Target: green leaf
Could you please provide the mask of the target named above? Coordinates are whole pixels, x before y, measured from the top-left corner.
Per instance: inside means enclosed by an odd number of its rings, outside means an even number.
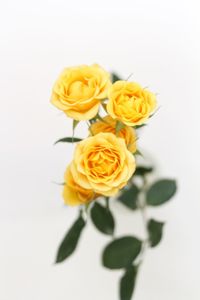
[[[79,122],[79,121],[74,119],[73,122],[73,133],[74,131],[77,126]]]
[[[137,149],[135,153],[132,154],[137,155],[143,157],[143,155],[140,151],[140,150]]]
[[[149,240],[150,242],[151,247],[154,247],[158,245],[162,238],[162,235],[164,222],[159,222],[153,219],[150,219],[148,223]]]
[[[120,300],[131,300],[133,293],[136,281],[137,273],[138,269],[136,266],[132,266],[126,270],[120,281]]]
[[[138,166],[137,166],[136,170],[134,174],[134,176],[143,176],[147,174],[147,173],[151,173],[153,171],[153,167]]]
[[[79,122],[79,121],[74,119],[73,121],[73,125],[72,128],[73,126],[72,131],[72,144],[74,141],[74,137],[75,129],[77,126]]]
[[[151,118],[159,111],[160,107],[159,107],[153,112],[155,113],[153,113],[148,117]]]
[[[105,234],[112,235],[113,235],[115,225],[113,216],[108,208],[107,208],[103,206],[97,202],[95,202],[94,205],[91,210],[91,218],[96,228],[101,232]]]
[[[70,143],[82,141],[82,139],[81,138],[73,137],[64,137],[66,138],[62,138],[58,140],[54,143],[54,145],[61,142],[65,142]]]
[[[148,125],[146,124],[143,124],[139,125],[133,126],[134,130],[135,128],[136,130],[144,127]]]
[[[103,103],[101,103],[103,108],[106,113],[107,113],[107,104],[102,102]]]
[[[139,193],[139,188],[134,184],[132,184],[130,188],[123,190],[119,198],[118,199],[120,202],[129,208],[133,210],[137,209],[137,201]]]
[[[116,83],[114,82],[118,81],[122,79],[114,72],[111,74],[112,78],[112,83]]]
[[[134,237],[130,236],[126,236],[115,240],[108,244],[104,250],[102,260],[104,266],[110,269],[113,269],[128,268],[141,251],[142,243],[140,240]]]
[[[62,262],[74,252],[76,248],[82,231],[86,224],[82,216],[79,216],[79,217],[75,222],[67,233],[60,245],[58,250],[56,259],[56,263],[58,263]]]
[[[125,127],[125,124],[121,123],[123,122],[117,121],[116,124],[115,130],[116,134],[122,129]]]
[[[176,190],[176,181],[174,180],[164,179],[158,181],[151,186],[147,192],[147,197],[146,199],[148,204],[153,206],[157,206],[165,203],[166,202],[175,194]]]

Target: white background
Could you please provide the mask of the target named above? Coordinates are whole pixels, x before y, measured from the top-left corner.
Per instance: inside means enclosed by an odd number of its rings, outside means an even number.
[[[161,245],[157,248],[148,252],[138,280],[134,300],[200,300],[200,256],[200,199],[199,184],[200,174],[199,145],[200,85],[200,36],[199,1],[170,0],[94,1],[90,0],[78,1],[57,0],[13,1],[1,2],[0,33],[0,155],[0,300],[103,300],[116,300],[118,279],[122,272],[111,272],[100,266],[101,248],[108,242],[108,238],[98,233],[90,224],[85,233],[76,254],[63,264],[56,267],[53,263],[58,244],[69,226],[76,216],[76,209],[64,207],[61,197],[61,187],[52,183],[53,181],[62,182],[65,168],[72,156],[73,147],[68,145],[51,146],[56,139],[71,134],[71,121],[49,103],[52,85],[60,72],[65,66],[98,63],[108,70],[116,70],[124,79],[133,72],[133,79],[157,93],[160,109],[147,128],[141,132],[139,144],[158,165],[157,172],[159,176],[174,178],[178,180],[179,191],[174,199],[168,204],[148,212],[149,214],[167,222],[164,238]],[[132,233],[141,234],[141,217],[113,203],[118,219],[117,234]],[[79,126],[76,135],[86,135],[86,128]]]

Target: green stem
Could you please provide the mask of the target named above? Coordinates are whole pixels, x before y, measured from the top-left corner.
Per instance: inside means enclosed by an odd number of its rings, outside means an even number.
[[[79,212],[80,216],[82,216],[86,222],[88,216],[88,212],[90,204],[91,203],[86,203],[85,205],[81,206]]]
[[[80,217],[83,217],[84,213],[84,211],[83,207],[80,207],[79,212]]]
[[[139,197],[138,208],[140,209],[142,220],[144,227],[145,237],[143,243],[141,252],[139,260],[138,265],[142,264],[145,255],[148,248],[149,241],[148,224],[147,208],[145,196],[147,187],[147,181],[145,175],[143,178],[143,185],[141,191],[140,199]]]
[[[105,198],[106,206],[107,210],[109,210],[109,197],[107,197]]]

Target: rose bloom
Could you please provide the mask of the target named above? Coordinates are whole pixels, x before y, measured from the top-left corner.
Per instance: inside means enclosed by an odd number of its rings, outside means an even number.
[[[52,94],[51,101],[56,107],[64,112],[68,116],[76,120],[88,120],[93,118],[97,114],[101,100],[107,97],[108,89],[111,85],[110,78],[110,74],[106,72],[103,68],[96,64],[90,66],[84,65],[64,69],[63,71],[54,85]]]
[[[94,199],[97,195],[90,189],[85,189],[79,185],[77,183],[74,179],[71,172],[70,166],[68,166],[65,173],[64,177],[65,183],[63,191],[63,196],[65,204],[73,206],[87,203]]]
[[[112,196],[116,194],[118,190],[125,186],[135,170],[135,158],[127,148],[124,139],[116,137],[113,133],[100,133],[94,136],[89,137],[79,143],[76,147],[72,164],[70,165],[70,169],[73,179],[78,185],[87,190],[93,190],[97,194],[108,196]],[[68,182],[68,177],[66,177],[66,182]]]
[[[116,122],[118,121],[114,120],[111,116],[107,116],[103,118],[103,119],[96,122],[91,125],[89,129],[92,135],[95,135],[101,132],[112,132],[114,135],[116,131]],[[128,149],[130,151],[133,153],[135,153],[137,149],[136,148],[136,142],[137,138],[136,133],[134,129],[128,126],[124,126],[117,134],[117,136],[122,138],[124,139]]]
[[[155,109],[156,105],[156,98],[154,94],[147,90],[141,87],[139,84],[131,82],[123,81],[116,81],[112,86],[109,91],[107,109],[108,112],[113,118],[118,120],[129,126],[134,126],[143,124],[150,116]]]

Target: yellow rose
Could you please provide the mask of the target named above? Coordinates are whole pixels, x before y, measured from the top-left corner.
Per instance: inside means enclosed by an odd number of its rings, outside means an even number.
[[[114,134],[115,134],[116,130],[116,123],[117,121],[111,118],[113,117],[110,116],[105,116],[101,122],[101,120],[94,123],[90,126],[90,131],[92,135],[95,135],[101,132],[110,132]],[[122,138],[124,139],[128,149],[130,151],[133,153],[136,152],[136,138],[137,140],[136,134],[134,129],[128,126],[126,126],[120,130],[117,135],[117,136]]]
[[[116,81],[112,86],[109,91],[107,109],[108,112],[113,118],[118,120],[129,126],[141,125],[146,121],[154,110],[156,106],[156,98],[154,94],[147,90],[142,88],[139,84],[131,82],[123,81]]]
[[[111,84],[110,79],[110,74],[106,72],[103,68],[96,64],[90,65],[92,66],[83,65],[76,67],[67,68],[63,71],[54,85],[52,94],[51,101],[55,106],[66,113],[66,115],[76,120],[86,120],[91,119],[97,114],[101,100],[107,97],[108,88],[109,88]]]
[[[85,189],[92,189],[95,193],[107,196],[111,196],[116,194],[118,190],[125,186],[135,170],[135,160],[133,155],[127,149],[124,139],[116,137],[113,133],[100,133],[94,136],[89,137],[79,143],[76,147],[73,161],[70,168],[73,178],[79,185]]]
[[[63,196],[65,204],[71,205],[72,206],[76,205],[85,204],[89,202],[94,199],[97,195],[90,189],[86,189],[80,186],[74,179],[71,172],[70,166],[68,166],[64,176],[65,183],[63,191]]]

